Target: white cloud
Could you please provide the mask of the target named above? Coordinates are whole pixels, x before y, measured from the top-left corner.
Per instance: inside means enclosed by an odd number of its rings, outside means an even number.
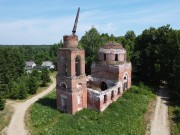
[[[153,4],[147,8],[142,6],[140,7],[130,9],[126,8],[118,11],[113,9],[105,10],[102,5],[96,6],[94,10],[89,10],[92,8],[87,6],[85,11],[81,11],[79,20],[77,28],[77,35],[79,35],[79,38],[94,25],[100,33],[106,33],[113,34],[117,36],[124,35],[126,31],[130,30],[134,30],[139,34],[144,29],[148,27],[153,26],[171,24],[179,27],[178,23],[180,20],[180,11],[177,4],[175,3],[171,5],[162,6],[159,4]],[[11,21],[6,21],[0,22],[0,44],[51,44],[59,42],[65,34],[71,34],[72,29],[74,24],[75,14],[63,16],[57,16],[53,18],[48,17],[39,19],[41,18],[22,19]],[[141,0],[132,0],[132,2],[126,1],[122,3],[127,5],[131,3],[131,4],[137,2],[141,2]],[[111,4],[118,4],[117,0],[116,3]]]

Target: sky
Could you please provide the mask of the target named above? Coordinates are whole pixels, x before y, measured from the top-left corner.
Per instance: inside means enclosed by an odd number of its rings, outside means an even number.
[[[0,44],[7,45],[29,45],[52,44],[60,42],[64,35],[70,35],[72,31],[76,14],[78,7],[80,7],[80,12],[78,24],[76,33],[79,37],[79,40],[85,33],[85,32],[94,27],[98,30],[99,33],[108,33],[109,35],[122,36],[129,30],[133,30],[137,35],[141,34],[144,29],[148,29],[151,27],[157,28],[164,25],[169,24],[174,29],[180,29],[180,0],[0,0]]]

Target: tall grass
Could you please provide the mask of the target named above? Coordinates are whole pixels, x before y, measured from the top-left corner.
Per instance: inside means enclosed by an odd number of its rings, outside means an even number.
[[[31,134],[54,135],[111,135],[144,135],[146,128],[146,124],[144,120],[144,115],[147,109],[149,102],[155,97],[149,88],[141,84],[142,85],[136,86],[132,86],[132,88],[127,91],[124,95],[115,102],[110,105],[104,112],[97,112],[93,110],[89,109],[85,109],[77,113],[73,116],[69,114],[64,113],[60,113],[56,108],[55,92],[51,92],[49,95],[35,103],[32,108],[31,111],[29,127],[31,128]]]
[[[170,94],[170,104],[168,110],[169,108],[169,116],[170,120],[171,134],[174,135],[180,135],[180,94],[178,94],[178,92],[171,91]]]
[[[1,135],[1,131],[8,125],[11,118],[13,112],[13,108],[11,106],[7,105],[6,105],[4,110],[1,110],[0,113],[0,133]]]

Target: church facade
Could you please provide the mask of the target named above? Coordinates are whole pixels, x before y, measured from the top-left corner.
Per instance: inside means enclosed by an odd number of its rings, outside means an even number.
[[[56,81],[57,109],[63,112],[68,112],[66,113],[74,114],[84,108],[91,108],[97,111],[104,111],[111,103],[115,101],[122,96],[123,92],[131,87],[131,72],[132,68],[131,63],[126,61],[126,50],[122,46],[122,45],[114,42],[110,42],[104,45],[99,49],[98,54],[98,62],[94,62],[91,67],[91,75],[86,76],[85,71],[85,53],[84,49],[78,49],[78,36],[74,35],[63,36],[64,44],[64,48],[59,48],[57,53],[58,65],[58,72],[56,77]]]

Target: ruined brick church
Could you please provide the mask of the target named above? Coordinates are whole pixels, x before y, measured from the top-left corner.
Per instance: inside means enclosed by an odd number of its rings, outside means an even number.
[[[111,103],[115,101],[122,96],[123,92],[131,87],[131,69],[132,71],[131,63],[126,61],[126,51],[122,45],[114,42],[110,42],[104,45],[99,49],[98,54],[98,62],[94,62],[91,67],[91,75],[86,76],[85,71],[85,53],[84,49],[78,49],[78,36],[74,35],[75,31],[74,30],[72,35],[65,35],[63,38],[64,48],[59,48],[57,53],[58,65],[58,72],[56,77],[56,81],[57,109],[63,112],[68,112],[66,113],[74,114],[84,108],[91,108],[97,111],[104,111]]]

